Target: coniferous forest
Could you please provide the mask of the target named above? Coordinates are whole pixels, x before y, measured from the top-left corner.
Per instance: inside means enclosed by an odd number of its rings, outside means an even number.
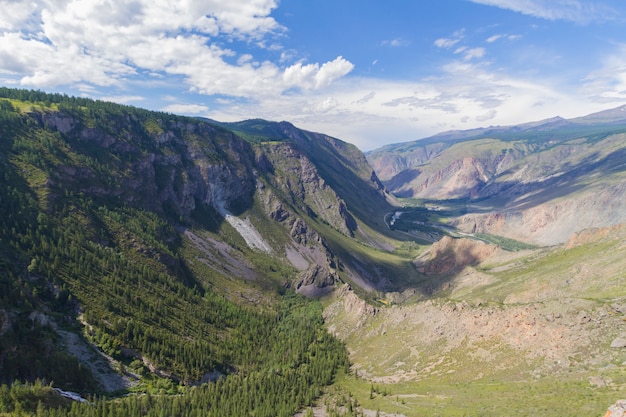
[[[177,416],[289,416],[313,402],[340,371],[348,370],[347,353],[343,345],[324,330],[321,305],[285,289],[284,282],[294,271],[282,260],[252,252],[212,208],[199,206],[190,213],[182,212],[167,201],[157,206],[133,190],[133,167],[147,154],[170,157],[176,153],[174,146],[160,146],[156,138],[168,131],[197,147],[214,146],[237,140],[244,148],[252,146],[220,128],[211,138],[189,136],[190,127],[204,122],[125,106],[40,92],[0,88],[0,383],[0,415],[75,416]],[[249,283],[195,261],[181,234],[184,229],[220,238],[247,255],[261,276]],[[138,382],[133,390],[110,394],[103,392],[92,372],[63,346],[59,331],[76,333],[122,364],[121,373],[133,374]],[[89,400],[83,403],[60,398],[52,387],[78,392]],[[111,138],[120,146],[107,148],[96,141],[85,140],[85,131]],[[243,302],[225,282],[259,295],[256,302]],[[45,121],[56,114],[72,123],[67,129],[54,129]],[[215,382],[201,383],[205,374],[220,374]],[[157,182],[177,173],[156,172]]]

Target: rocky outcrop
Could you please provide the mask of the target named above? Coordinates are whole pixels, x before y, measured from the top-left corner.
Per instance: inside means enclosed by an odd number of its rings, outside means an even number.
[[[50,180],[51,189],[57,183],[70,184],[79,192],[94,196],[117,197],[132,205],[143,207],[150,210],[169,211],[181,216],[189,216],[199,203],[217,207],[221,206],[235,212],[250,204],[256,185],[252,148],[247,143],[232,133],[219,130],[206,123],[188,119],[157,121],[160,125],[152,131],[144,131],[137,120],[131,120],[129,115],[106,121],[102,126],[84,125],[79,116],[61,112],[30,113],[30,117],[49,130],[59,132],[69,144],[75,146],[96,162],[92,164],[66,165],[59,166],[57,177]],[[119,125],[119,131],[111,132],[110,125]],[[99,158],[106,162],[99,165]]]
[[[340,294],[343,300],[343,306],[347,314],[352,315],[356,317],[366,318],[369,316],[375,316],[379,311],[379,309],[369,304],[355,294],[351,287],[347,285],[342,288]]]
[[[475,265],[485,260],[495,253],[498,248],[494,245],[487,244],[478,241],[465,238],[457,239],[445,236],[442,239],[432,245],[429,250],[414,261],[414,265],[419,272],[428,275],[443,275],[458,271],[467,266]]]
[[[292,143],[281,143],[265,146],[258,150],[256,160],[261,161],[268,181],[285,195],[295,207],[299,207],[309,216],[321,219],[345,234],[352,236],[357,228],[357,223],[348,208],[345,202],[322,177],[317,167],[310,158],[299,151]],[[269,208],[273,216],[277,214],[274,208]]]
[[[451,145],[441,142],[415,146],[414,148],[408,149],[401,145],[391,145],[367,154],[368,160],[380,179],[383,181],[388,181],[403,171],[413,169],[426,163],[434,158]]]
[[[594,242],[601,240],[609,236],[619,233],[624,229],[624,225],[620,224],[615,226],[603,228],[595,228],[585,229],[581,231],[574,233],[567,242],[565,246],[567,250],[568,249]]]
[[[548,246],[565,243],[573,236],[585,229],[598,228],[612,228],[626,222],[626,211],[621,202],[621,196],[626,196],[626,184],[616,184],[605,187],[601,186],[589,191],[580,193],[567,199],[559,199],[555,201],[539,202],[516,208],[510,208],[483,210],[477,209],[475,213],[469,213],[454,220],[450,223],[462,231],[468,233],[487,233],[499,235],[525,242]]]
[[[626,400],[618,400],[614,405],[610,406],[607,412],[604,416],[605,417],[626,417]]]
[[[476,197],[487,183],[493,179],[493,175],[488,166],[490,162],[498,163],[498,161],[487,161],[471,157],[466,157],[451,162],[449,165],[439,168],[427,175],[421,175],[422,171],[409,171],[408,175],[401,173],[387,182],[387,187],[395,192],[398,196],[408,197],[431,198],[443,199],[470,198]]]
[[[330,288],[340,280],[336,267],[337,262],[334,255],[325,242],[321,235],[312,228],[299,216],[289,209],[271,192],[267,190],[265,200],[266,210],[269,214],[271,219],[280,223],[289,231],[291,243],[285,247],[285,256],[295,267],[301,271],[298,275],[293,284],[297,291],[312,295],[319,295],[318,289]]]

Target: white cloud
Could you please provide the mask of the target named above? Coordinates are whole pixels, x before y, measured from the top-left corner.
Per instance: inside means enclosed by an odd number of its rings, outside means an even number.
[[[317,89],[329,86],[335,80],[342,77],[352,71],[354,65],[340,56],[334,60],[324,63],[321,67],[317,64],[313,64],[303,65],[300,63],[295,64],[285,69],[282,75],[283,82],[287,88],[294,87],[305,89]]]
[[[402,38],[394,38],[396,39],[386,40],[382,41],[381,44],[382,46],[399,47],[409,46],[410,44],[411,43],[407,40]]]
[[[601,63],[601,67],[587,75],[583,81],[583,91],[593,102],[623,103],[626,99],[626,44],[619,46],[615,52],[605,58]]]
[[[285,69],[269,61],[257,62],[251,54],[238,54],[222,46],[225,40],[240,39],[259,45],[265,45],[264,35],[271,36],[284,30],[269,14],[278,5],[276,0],[231,0],[227,2],[219,0],[100,0],[86,1],[40,0],[28,1],[0,0],[0,5],[13,14],[11,18],[0,18],[0,28],[5,29],[0,38],[0,72],[17,79],[21,85],[35,87],[73,86],[90,84],[96,86],[123,86],[140,74],[148,74],[154,78],[170,75],[181,77],[191,90],[205,94],[219,94],[243,97],[255,97],[268,94],[281,94],[289,88],[317,89],[327,86],[351,71],[354,66],[342,57],[323,63],[299,64]],[[277,49],[276,44],[270,42],[268,48]]]
[[[3,10],[0,14],[0,29],[4,29],[10,31],[19,30],[24,27],[31,27],[35,23],[30,21],[36,19],[37,4],[33,2],[25,2],[21,0],[2,0],[0,3],[0,10]]]
[[[600,1],[574,0],[468,0],[475,3],[497,7],[548,20],[563,20],[572,21],[581,24],[587,24],[594,21],[599,22],[613,20],[616,16],[615,11],[609,6]]]
[[[478,48],[472,48],[465,51],[464,55],[464,59],[467,60],[471,60],[477,58],[482,58],[485,54],[486,53],[485,49],[481,47],[476,47]]]
[[[353,103],[360,104],[365,104],[369,101],[375,98],[376,94],[376,92],[372,91],[370,92],[361,98],[360,98]]]
[[[340,56],[335,59],[335,60],[324,63],[315,76],[315,87],[317,88],[329,86],[335,80],[342,77],[352,71],[354,65]]]
[[[450,38],[440,38],[434,41],[436,47],[448,49],[451,48],[461,41],[464,37],[464,30],[459,30],[454,33]]]
[[[208,106],[193,104],[171,104],[166,106],[161,109],[162,111],[176,114],[191,115],[207,114],[209,110]]]
[[[334,97],[329,97],[319,102],[314,104],[312,108],[313,112],[317,114],[330,112],[335,109],[339,106],[338,100]]]
[[[518,40],[522,38],[522,35],[512,34],[495,34],[486,39],[487,44],[488,43],[493,43],[502,39],[510,41],[514,41]]]

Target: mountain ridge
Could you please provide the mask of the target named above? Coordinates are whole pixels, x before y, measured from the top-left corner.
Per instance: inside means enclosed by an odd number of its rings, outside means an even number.
[[[588,414],[605,408],[624,385],[624,351],[610,346],[623,334],[624,302],[622,205],[624,189],[624,134],[619,123],[606,129],[607,114],[581,130],[554,118],[519,130],[519,135],[427,143],[413,153],[423,161],[391,180],[380,177],[357,147],[323,134],[300,130],[288,122],[270,122],[258,119],[227,124],[35,91],[0,89],[0,383],[0,398],[0,412],[57,415],[155,415],[168,414],[290,416],[316,405],[330,413],[418,415],[500,415],[511,406],[524,415],[559,415],[574,408]],[[51,379],[56,387],[88,396],[95,393],[114,396],[72,405],[52,391]],[[86,367],[91,348],[107,354],[110,360]],[[411,181],[420,180],[421,199],[413,198]],[[103,374],[120,377],[103,381]]]
[[[399,197],[432,200],[463,200],[468,214],[453,221],[463,232],[491,233],[527,242],[547,245],[563,243],[580,227],[606,227],[626,221],[626,214],[613,203],[624,197],[622,184],[624,172],[623,158],[626,127],[626,105],[617,108],[570,120],[555,118],[514,126],[447,133],[418,141],[388,146],[367,154],[368,159],[389,191]],[[588,222],[576,225],[577,207],[587,207]]]
[[[408,147],[422,143],[435,143],[443,141],[453,141],[476,138],[479,136],[500,135],[518,132],[524,132],[534,133],[547,130],[552,130],[561,127],[580,125],[609,124],[613,124],[626,123],[626,105],[616,107],[582,116],[566,119],[559,116],[555,116],[537,121],[526,122],[514,125],[481,127],[464,130],[453,130],[441,132],[424,138],[391,144],[385,145],[383,147],[365,152],[366,155],[375,154],[386,150],[405,149]]]
[[[2,218],[0,226],[0,319],[3,336],[0,345],[1,382],[53,380],[65,390],[92,393],[110,387],[63,346],[73,333],[110,355],[121,369],[129,369],[130,379],[148,389],[154,376],[173,393],[177,384],[196,385],[208,374],[217,373],[243,390],[242,375],[259,379],[275,366],[271,384],[296,385],[279,382],[300,373],[298,397],[285,396],[275,404],[293,413],[314,397],[346,363],[345,351],[337,341],[324,335],[317,304],[290,298],[288,288],[324,288],[348,277],[341,267],[343,256],[332,252],[323,231],[328,227],[340,235],[368,235],[374,231],[356,232],[359,226],[347,205],[319,174],[314,161],[295,149],[278,148],[276,158],[225,129],[198,120],[107,103],[31,91],[2,89],[0,102],[2,134],[0,169],[3,180],[0,195]],[[280,159],[301,170],[291,177],[277,166]],[[267,246],[259,248],[246,236],[255,230]],[[277,389],[270,394],[258,392],[256,401],[276,401]],[[385,199],[373,184],[370,198]],[[249,354],[264,339],[265,350]],[[371,168],[362,181],[364,187],[370,182]],[[326,368],[315,376],[309,372]],[[289,178],[302,178],[299,184]]]

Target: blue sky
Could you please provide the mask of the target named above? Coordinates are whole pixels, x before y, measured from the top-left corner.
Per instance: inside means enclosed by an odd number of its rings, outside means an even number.
[[[557,116],[574,117],[626,104],[626,2],[619,0],[397,0],[375,1],[349,0],[0,0],[0,85],[39,89],[119,102],[145,108],[227,121],[255,118],[291,121],[295,126],[335,136],[369,151],[385,144],[419,139],[446,130],[521,123]]]

